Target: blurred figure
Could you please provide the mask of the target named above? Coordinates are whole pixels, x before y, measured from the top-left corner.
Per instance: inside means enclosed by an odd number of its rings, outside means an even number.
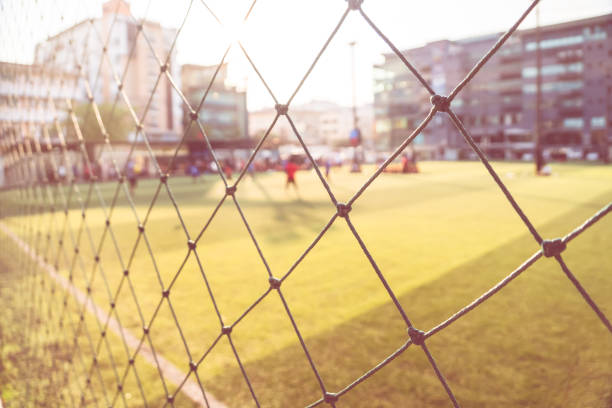
[[[295,173],[296,173],[298,169],[298,165],[295,163],[290,159],[289,161],[288,159],[286,166],[285,165],[285,170],[287,177],[285,188],[288,189],[289,185],[293,185],[297,192],[298,188],[295,178]]]
[[[193,184],[194,182],[195,184],[199,175],[199,171],[198,167],[194,164],[192,163],[189,168],[189,174],[191,175]]]
[[[90,180],[91,176],[91,171],[89,163],[84,166],[83,175],[85,181],[86,181]]]
[[[326,157],[325,166],[325,176],[329,181],[331,169],[332,166],[331,159],[328,155],[328,157]]]
[[[361,167],[358,159],[357,158],[357,154],[356,152],[352,162],[351,169],[351,173],[357,173],[361,172]]]
[[[544,176],[548,176],[552,175],[552,169],[550,165],[544,162],[544,163],[539,173],[537,174]]]
[[[66,177],[66,168],[62,165],[60,165],[57,170],[59,181],[61,182],[65,181]]]
[[[137,174],[136,170],[135,163],[132,159],[130,159],[127,164],[126,171],[126,176],[128,180],[129,184],[130,195],[133,196],[135,195],[135,189],[137,186]]]
[[[401,172],[405,174],[410,173],[417,173],[419,172],[418,168],[416,164],[416,160],[414,152],[412,152],[412,154],[410,158],[408,157],[408,153],[404,153],[402,156],[401,161]]]
[[[404,173],[408,173],[409,166],[408,162],[409,163],[407,155],[407,153],[404,153],[402,156],[401,160],[402,172]]]
[[[255,177],[255,166],[254,162],[251,162],[248,167],[247,170],[250,177],[254,179]]]
[[[229,160],[225,160],[224,164],[222,166],[227,180],[231,180],[232,178],[232,173],[233,171],[231,163]]]
[[[80,177],[79,170],[79,168],[76,163],[72,165],[72,173],[74,181],[78,181]]]
[[[116,170],[114,164],[113,166],[111,161],[111,164],[109,168],[108,175],[108,179],[112,180],[116,178],[117,175]]]

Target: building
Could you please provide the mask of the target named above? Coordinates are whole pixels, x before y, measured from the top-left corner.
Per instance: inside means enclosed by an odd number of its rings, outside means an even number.
[[[346,146],[349,142],[349,135],[354,126],[353,115],[353,111],[351,107],[337,106],[336,107],[322,112],[321,123],[321,137],[326,144],[337,146]],[[357,125],[361,131],[363,143],[368,144],[371,142],[373,134],[373,126],[374,112],[372,103],[356,107]]]
[[[74,153],[63,154],[59,148],[60,140],[54,125],[55,120],[61,123],[67,119],[66,100],[73,98],[78,85],[77,75],[36,65],[0,62],[0,188],[9,180],[17,181],[21,177],[13,172],[12,164],[18,150],[19,143],[28,140],[26,151],[30,149],[35,153],[40,151],[46,154],[37,157],[37,177],[41,179],[54,180],[54,163],[64,163],[64,159],[75,161]],[[67,141],[68,147],[74,146],[74,141]]]
[[[194,109],[198,107],[207,89],[208,94],[198,113],[198,116],[213,147],[226,148],[240,148],[249,147],[251,143],[248,134],[248,116],[246,104],[246,93],[226,84],[227,76],[227,63],[220,67],[216,66],[182,65],[181,72],[182,90],[189,103]],[[203,136],[197,124],[193,124],[189,130],[186,142],[191,152],[204,150]],[[185,106],[183,114],[183,124],[186,130],[190,120],[190,113]],[[215,78],[216,69],[219,68]]]
[[[382,149],[393,149],[408,137],[426,115],[431,106],[429,93],[414,77],[395,54],[387,54],[385,58],[385,63],[375,68],[375,125],[377,146]],[[476,61],[476,56],[481,49],[483,55],[488,45],[494,41],[492,36],[468,40],[468,46],[459,43],[446,40],[434,42],[422,47],[405,51],[408,60],[414,63],[424,78],[432,87],[436,93],[443,95],[449,93],[451,89],[467,72],[471,63]],[[451,123],[438,115],[430,124],[413,142],[416,149],[423,155],[434,157],[443,154],[448,146],[454,146],[460,141]],[[466,94],[474,89],[473,85],[465,89]],[[462,105],[462,100],[452,106]]]
[[[160,73],[160,64],[157,59],[164,63],[176,34],[176,29],[162,27],[159,23],[148,21],[139,22],[131,14],[129,5],[124,0],[111,0],[103,4],[102,18],[85,20],[51,37],[46,41],[37,45],[35,59],[37,64],[67,70],[72,73],[79,73],[79,66],[97,103],[114,103],[121,88],[138,116],[142,117],[148,105],[148,110],[144,122],[144,129],[151,142],[177,142],[182,134],[182,116],[181,101],[177,92],[173,88],[164,74],[158,84],[157,79]],[[175,61],[176,47],[169,56],[167,69],[180,90],[180,69]],[[80,98],[86,99],[86,87],[84,83],[80,90]],[[107,38],[111,30],[108,46],[104,47],[104,42]],[[154,87],[156,92],[151,98]],[[125,74],[124,81],[119,80]]]
[[[323,144],[340,146],[349,144],[349,134],[353,127],[353,117],[352,108],[325,101],[314,101],[301,105],[290,105],[289,114],[297,130],[305,143],[310,145]],[[251,132],[251,137],[257,139],[261,138],[273,121],[277,113],[275,109],[269,108],[248,113]],[[357,108],[358,125],[362,133],[363,140],[371,140],[373,133],[373,105],[364,105]],[[270,139],[277,139],[277,144],[298,143],[290,124],[285,118],[280,117],[270,135]]]
[[[543,147],[551,154],[584,156],[589,153],[596,153],[601,158],[608,157],[612,126],[612,14],[543,27],[539,31],[542,60],[541,77],[541,139]],[[469,130],[480,147],[492,158],[527,158],[533,154],[536,125],[537,35],[536,28],[516,32],[462,91],[452,103],[453,109]],[[376,67],[375,88],[375,124],[377,143],[384,148],[394,148],[412,132],[430,109],[429,94],[394,54],[386,54],[384,63]],[[443,40],[405,51],[404,55],[412,62],[437,94],[447,95],[497,40],[501,33],[455,41]],[[452,159],[469,157],[472,153],[448,118],[438,114],[421,135],[414,140],[414,146],[421,156]]]
[[[568,146],[585,151],[602,152],[609,146],[612,133],[612,13],[604,16],[543,27],[540,36],[542,92],[541,122],[542,132],[542,141],[545,146]],[[534,63],[537,46],[537,33],[534,29],[521,32],[523,47],[522,89],[524,112],[524,126],[535,126],[535,111],[537,67]]]
[[[63,109],[66,99],[72,98],[78,83],[78,77],[74,74],[50,69],[39,65],[35,65],[0,62],[0,122],[5,126],[28,123],[37,125],[50,124],[56,119],[63,121],[67,113]]]

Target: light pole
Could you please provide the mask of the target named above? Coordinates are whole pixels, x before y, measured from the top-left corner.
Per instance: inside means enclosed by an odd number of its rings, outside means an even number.
[[[362,141],[361,132],[358,126],[358,122],[356,102],[356,80],[355,57],[355,49],[356,41],[352,41],[348,44],[351,49],[351,59],[352,81],[352,105],[353,127],[348,138],[353,148],[353,162],[351,168],[351,172],[361,172],[361,169],[359,157],[358,148]]]
[[[356,41],[352,41],[348,44],[351,48],[351,60],[352,82],[352,105],[353,125],[354,129],[358,127],[358,122],[356,106],[356,84],[355,61],[355,49]]]
[[[542,69],[541,41],[540,18],[540,7],[538,4],[535,11],[536,15],[536,67],[537,71],[536,78],[536,105],[535,110],[536,112],[535,134],[535,155],[534,153],[536,175],[540,173],[544,165],[544,161],[541,142],[542,137],[541,132],[541,101],[542,97],[541,92],[542,78],[541,67]]]

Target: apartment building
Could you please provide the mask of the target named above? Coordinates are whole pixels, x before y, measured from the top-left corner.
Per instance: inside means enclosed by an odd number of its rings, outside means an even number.
[[[161,67],[167,62],[167,68],[180,90],[180,68],[176,62],[176,48],[170,52],[172,42],[176,35],[176,29],[163,27],[158,23],[150,21],[140,21],[131,14],[129,4],[122,0],[111,0],[103,4],[102,17],[82,21],[55,35],[37,45],[35,59],[37,64],[60,69],[83,76],[80,89],[80,98],[85,99],[89,87],[97,103],[114,103],[119,96],[119,105],[128,108],[117,93],[123,91],[138,117],[143,119],[144,131],[152,142],[177,142],[182,132],[182,111],[180,98],[164,74],[158,83]],[[104,45],[108,37],[108,45]]]
[[[40,65],[21,64],[4,62],[0,62],[0,122],[5,126],[10,126],[18,124],[51,124],[55,118],[61,121],[65,118],[65,100],[73,97],[77,88],[78,78],[75,74],[50,69]]]
[[[562,150],[578,157],[594,152],[601,158],[610,157],[609,147],[612,143],[612,14],[541,27],[537,33],[535,29],[517,31],[453,101],[452,107],[481,147],[492,158],[522,159],[533,154],[536,125],[537,56],[538,36],[541,59],[541,91],[540,124],[542,146],[553,155]],[[378,143],[385,148],[393,148],[406,138],[425,116],[430,107],[429,95],[394,54],[386,54],[384,63],[375,67],[375,126]],[[497,40],[501,33],[455,41],[443,40],[405,51],[404,55],[415,65],[437,94],[447,95]],[[424,157],[453,159],[467,157],[472,153],[448,118],[438,115],[414,142],[416,150]]]

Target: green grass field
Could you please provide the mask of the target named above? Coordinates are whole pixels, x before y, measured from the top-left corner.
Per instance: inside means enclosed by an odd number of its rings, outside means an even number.
[[[166,288],[185,262],[171,289],[168,302],[164,301],[150,330],[154,349],[187,372],[189,358],[171,314],[174,310],[193,360],[198,360],[217,337],[221,328],[198,264],[202,265],[225,325],[232,324],[268,287],[268,273],[233,202],[227,198],[197,244],[198,259],[188,251],[186,233],[164,188],[149,214],[148,205],[160,182],[147,179],[136,188],[136,214],[144,223],[148,245],[141,239],[135,249],[138,233],[136,218],[121,190],[110,218],[121,261],[107,231],[98,196],[83,184],[77,193],[63,186],[73,205],[65,225],[63,214],[38,213],[27,219],[9,214],[17,198],[11,192],[0,195],[6,215],[1,221],[18,232],[22,224],[35,222],[52,236],[46,255],[57,262],[60,273],[84,291],[90,278],[94,301],[109,311],[109,293],[114,294],[131,257],[130,275],[145,321],[149,321],[161,297],[160,278]],[[450,163],[422,162],[419,175],[382,174],[353,206],[351,219],[415,326],[428,330],[486,291],[538,250],[538,246],[482,165],[471,162]],[[612,403],[612,337],[553,260],[542,259],[493,298],[427,342],[462,407],[610,407]],[[329,391],[339,391],[401,346],[408,338],[404,323],[344,220],[340,218],[282,285],[282,292]],[[236,196],[273,275],[283,276],[336,211],[314,172],[299,172],[299,193],[284,190],[283,174],[261,174],[241,181]],[[262,407],[304,406],[319,399],[322,395],[278,295],[272,292],[233,328],[232,338]],[[534,177],[531,163],[493,163],[497,171],[533,223],[546,239],[565,235],[612,200],[612,166],[555,164],[552,177]],[[422,351],[412,346],[396,360],[340,399],[336,407],[446,407],[451,405]],[[604,312],[612,318],[612,216],[606,217],[570,244],[563,257]],[[227,340],[223,337],[197,370],[205,388],[230,407],[255,406]],[[194,184],[190,178],[170,178],[168,183],[191,238],[197,237],[225,192],[220,180],[207,174]],[[366,168],[363,174],[349,174],[345,169],[332,172],[331,187],[339,201],[347,201],[374,169]],[[142,323],[126,284],[121,290],[116,308],[123,326],[140,336]],[[139,362],[148,394],[164,394],[156,371]],[[101,197],[111,204],[117,184],[100,184]],[[83,222],[75,197],[92,200]],[[117,337],[111,338],[120,365],[127,362]],[[75,241],[84,262],[73,262]],[[101,365],[108,368],[106,351],[100,357]],[[101,241],[100,264],[93,260]],[[97,330],[93,317],[88,317],[90,331]],[[134,387],[134,377],[129,376],[125,388]],[[132,391],[134,405],[138,406],[136,390]]]

